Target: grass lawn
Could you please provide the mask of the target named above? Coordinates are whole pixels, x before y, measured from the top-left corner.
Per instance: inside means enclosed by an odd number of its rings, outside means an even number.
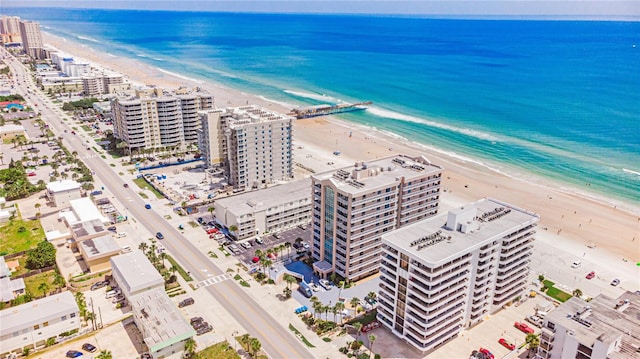
[[[376,321],[377,311],[378,310],[373,310],[363,316],[355,318],[355,319],[348,322],[346,323],[352,325],[357,322],[359,322],[363,325]]]
[[[38,220],[34,220],[28,221],[16,219],[11,221],[0,229],[0,255],[4,255],[24,251],[37,246],[37,244],[45,238],[44,231]],[[24,227],[24,231],[20,232],[20,227]]]
[[[182,276],[184,280],[188,282],[193,281],[193,279],[171,256],[167,255],[167,259],[171,264],[171,266],[175,266],[177,268],[177,272]]]
[[[35,297],[39,297],[45,295],[38,288],[41,283],[47,283],[48,287],[47,293],[57,288],[57,287],[52,284],[55,278],[55,270],[51,270],[46,272],[25,278],[24,279],[26,291]]]
[[[82,125],[81,127],[84,131],[89,132],[91,132],[91,128],[86,125]]]
[[[201,351],[197,353],[194,357],[196,359],[239,359],[241,358],[234,350],[233,346],[230,346],[228,342],[224,341],[216,344],[212,346],[208,347]]]
[[[551,297],[561,302],[565,302],[566,301],[572,297],[572,295],[554,287],[548,289],[546,293]]]
[[[132,181],[142,189],[147,189],[152,191],[156,197],[160,199],[164,198],[164,196],[153,187],[149,184],[146,182],[144,178],[137,178]]]

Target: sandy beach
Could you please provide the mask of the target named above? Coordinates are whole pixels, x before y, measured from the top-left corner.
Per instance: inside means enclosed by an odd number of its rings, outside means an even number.
[[[368,160],[400,153],[425,156],[435,163],[445,167],[442,201],[442,211],[485,197],[493,197],[537,213],[541,216],[539,231],[548,244],[574,252],[591,245],[608,260],[617,261],[616,266],[621,265],[622,259],[626,260],[624,267],[632,271],[637,270],[635,263],[640,261],[640,210],[637,203],[627,204],[579,195],[577,189],[572,190],[543,179],[517,179],[498,173],[476,163],[468,162],[436,152],[426,150],[359,126],[352,126],[331,117],[297,120],[294,125],[294,161],[317,172],[338,168],[358,160]],[[289,109],[275,103],[268,102],[256,95],[250,95],[212,83],[199,81],[165,71],[132,59],[101,53],[90,47],[43,32],[43,39],[45,43],[101,67],[119,72],[135,83],[160,86],[169,89],[183,86],[204,88],[214,95],[216,107],[240,106],[247,103],[260,105],[276,111],[287,113]],[[295,171],[301,176],[310,175],[309,171],[299,167]],[[339,156],[332,155],[334,150],[342,152]]]

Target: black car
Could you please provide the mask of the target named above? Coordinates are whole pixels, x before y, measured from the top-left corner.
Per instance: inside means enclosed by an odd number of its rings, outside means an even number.
[[[103,281],[97,282],[92,285],[90,289],[93,291],[94,290],[96,290],[108,285],[109,283],[110,282],[106,281],[107,280]]]
[[[200,218],[197,218],[197,222],[200,224],[203,224],[204,223],[204,219],[202,217],[198,217]]]
[[[178,303],[178,307],[183,307],[194,304],[195,302],[193,298],[187,298]]]
[[[83,354],[82,352],[74,350],[70,350],[66,352],[66,357],[69,358],[76,358],[82,356]]]
[[[109,229],[108,230],[113,232],[117,232],[117,230],[116,226],[111,226],[107,228]]]
[[[95,346],[89,343],[86,343],[82,345],[82,349],[88,352],[94,353],[97,349]]]
[[[208,325],[199,329],[197,329],[197,335],[202,335],[213,330],[212,326],[210,325]]]
[[[194,317],[190,319],[190,322],[193,326],[193,323],[200,322],[204,321],[202,317]]]
[[[157,232],[156,234],[156,238],[160,240],[162,240],[164,237],[162,233],[161,232]]]

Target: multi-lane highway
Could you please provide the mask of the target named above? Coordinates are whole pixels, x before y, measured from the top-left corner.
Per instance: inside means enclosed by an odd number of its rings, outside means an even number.
[[[151,233],[162,232],[165,238],[161,243],[168,251],[185,269],[189,271],[196,281],[206,280],[211,275],[220,275],[225,273],[186,238],[152,209],[145,209],[145,203],[134,190],[124,188],[125,181],[113,171],[107,163],[96,156],[96,160],[84,162],[105,185],[106,189],[122,204],[128,209],[128,214],[133,217]],[[234,281],[227,280],[199,289],[208,291],[237,321],[250,335],[259,339],[263,349],[270,356],[276,358],[309,358],[313,356],[301,342],[285,327],[289,323],[281,323],[269,313],[268,308],[263,308]],[[37,90],[24,66],[10,56],[5,62],[9,64],[14,77],[21,81],[16,86],[17,92],[24,96],[30,90],[29,101],[35,104],[43,119],[57,135],[62,135],[68,148],[78,153],[80,157],[96,154],[88,148],[85,141],[80,135],[70,135],[71,129],[54,111],[53,104],[44,94]]]

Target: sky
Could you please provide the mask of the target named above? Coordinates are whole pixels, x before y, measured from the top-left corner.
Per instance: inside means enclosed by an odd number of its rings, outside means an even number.
[[[235,0],[231,1],[215,0],[178,0],[168,1],[146,0],[127,1],[115,0],[108,1],[92,0],[1,0],[0,13],[2,13],[2,7],[47,7],[125,9],[203,11],[248,12],[293,13],[323,13],[425,15],[450,16],[493,16],[552,17],[557,16],[605,18],[610,17],[627,17],[640,22],[640,0],[408,0],[373,0],[345,0],[341,1],[327,0],[265,0],[261,1],[251,0]]]

